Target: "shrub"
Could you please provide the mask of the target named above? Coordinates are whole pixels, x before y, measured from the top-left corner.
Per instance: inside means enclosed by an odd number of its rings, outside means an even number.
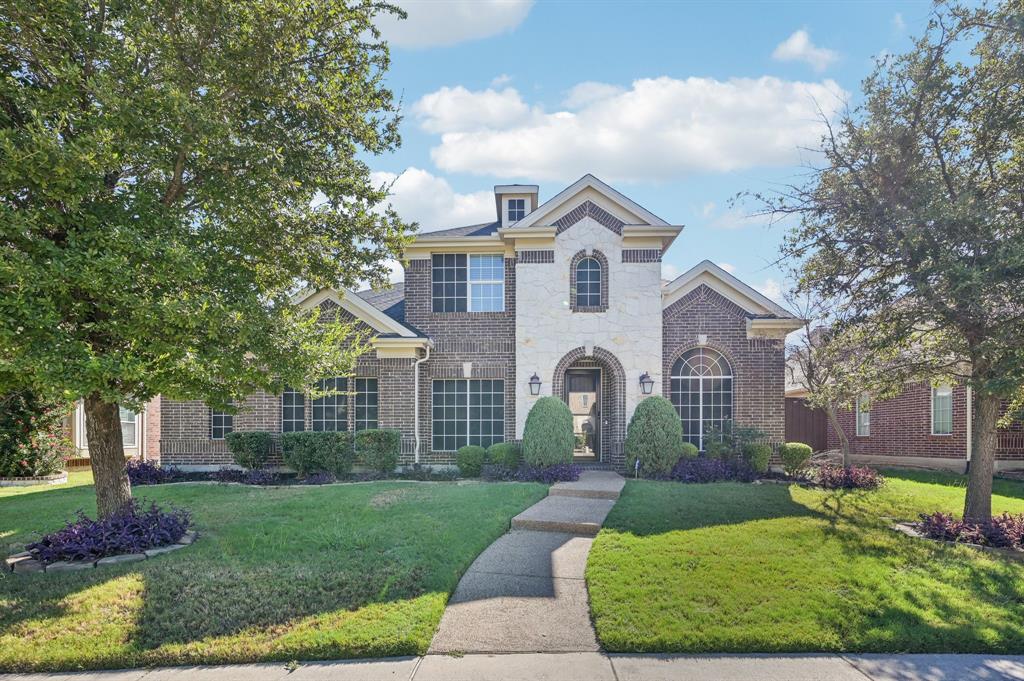
[[[467,445],[460,448],[456,454],[456,463],[463,477],[478,477],[486,460],[487,451],[483,447],[475,445]]]
[[[257,469],[262,467],[269,457],[273,442],[272,434],[264,431],[236,432],[226,434],[226,442],[236,464],[247,469]]]
[[[346,475],[351,472],[354,459],[351,434],[347,432],[310,432],[290,432],[282,434],[281,439],[282,457],[285,464],[294,470],[301,478],[317,472],[326,472],[338,476]]]
[[[695,458],[699,456],[699,450],[697,446],[689,442],[682,442],[682,458]]]
[[[0,477],[31,477],[52,475],[63,470],[66,461],[74,455],[74,448],[64,433],[62,422],[71,405],[61,400],[47,400],[32,392],[24,391],[0,396]]]
[[[571,463],[575,440],[573,432],[572,415],[567,405],[555,396],[546,396],[537,400],[527,416],[522,443],[522,456],[524,461],[532,466],[542,467]]]
[[[817,469],[815,477],[818,484],[827,489],[855,489],[876,490],[884,484],[884,477],[873,469],[866,467],[860,467],[856,466],[844,467],[836,465],[825,465]]]
[[[812,448],[807,444],[796,442],[782,444],[779,449],[780,457],[782,461],[783,468],[787,475],[794,476],[802,474],[806,468],[810,460],[812,453]]]
[[[1024,549],[1024,514],[1012,515],[1005,513],[991,518],[988,522],[977,524],[959,520],[948,514],[938,512],[931,514],[921,514],[917,529],[925,536],[933,539],[976,544],[1001,548]]]
[[[386,429],[368,429],[355,432],[355,448],[358,458],[367,466],[373,470],[388,475],[393,474],[398,462],[400,451],[401,435],[398,430]]]
[[[743,457],[757,473],[763,473],[767,472],[772,452],[771,446],[765,443],[746,443],[743,448]]]
[[[547,484],[578,480],[583,468],[574,464],[558,464],[550,466],[539,467],[522,464],[517,468],[502,465],[486,464],[481,469],[481,478],[491,481],[541,482]]]
[[[210,479],[223,483],[237,483],[261,486],[275,485],[280,483],[280,476],[273,472],[264,469],[242,470],[223,468],[210,474]]]
[[[505,466],[509,468],[517,468],[521,462],[522,458],[519,444],[512,442],[493,443],[487,450],[487,460],[489,464]]]
[[[666,398],[659,396],[652,396],[644,399],[638,404],[628,426],[624,446],[629,470],[636,470],[637,462],[641,472],[646,475],[667,475],[683,455],[683,435],[680,419],[671,402]]]
[[[435,469],[430,466],[426,466],[419,464],[412,464],[414,465],[404,468],[398,476],[403,479],[423,481],[450,481],[459,478],[459,470],[449,467]]]
[[[332,473],[324,471],[318,471],[305,476],[302,481],[303,484],[308,485],[321,485],[333,483],[337,480],[336,476]]]
[[[697,458],[681,458],[672,471],[670,478],[676,481],[686,483],[707,483],[723,481],[732,481],[749,482],[754,480],[757,476],[755,471],[747,461],[741,459],[731,460],[725,460],[718,458],[701,457]]]
[[[181,472],[174,467],[161,467],[149,461],[133,459],[126,463],[126,469],[131,486],[155,485],[167,483],[182,478]]]
[[[733,443],[727,431],[714,427],[707,432],[704,437],[705,456],[710,459],[731,460],[734,454],[733,449]]]
[[[187,511],[179,509],[165,511],[153,504],[146,508],[141,507],[136,499],[105,519],[92,520],[79,510],[77,521],[69,522],[62,529],[44,536],[37,542],[27,545],[27,550],[37,559],[44,562],[93,560],[107,556],[141,552],[149,549],[172,544],[180,540],[191,525],[191,517]]]

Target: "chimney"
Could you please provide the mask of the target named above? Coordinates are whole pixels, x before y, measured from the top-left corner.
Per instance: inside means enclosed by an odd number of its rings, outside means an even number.
[[[538,207],[539,185],[512,184],[510,185],[498,185],[494,187],[497,218],[502,228],[508,227],[516,223]]]

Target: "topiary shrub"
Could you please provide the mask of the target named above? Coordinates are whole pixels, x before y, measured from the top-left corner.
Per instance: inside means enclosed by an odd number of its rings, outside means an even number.
[[[691,459],[699,457],[699,450],[697,446],[689,442],[682,442],[682,459]]]
[[[503,466],[507,468],[517,468],[522,461],[522,457],[519,444],[512,442],[493,443],[487,450],[487,462],[492,465]]]
[[[638,404],[629,423],[624,446],[629,471],[635,470],[638,461],[641,473],[649,476],[669,474],[683,455],[683,436],[680,418],[669,400],[660,396],[652,396],[644,399]]]
[[[400,453],[401,435],[400,431],[392,429],[368,429],[355,432],[355,451],[358,459],[365,465],[373,470],[386,475],[393,474],[397,466]]]
[[[522,442],[522,456],[524,461],[531,466],[542,467],[571,463],[575,440],[571,413],[567,405],[555,396],[546,396],[537,400],[531,409],[526,420]]]
[[[767,472],[772,452],[771,446],[765,443],[748,443],[743,446],[743,457],[757,473],[763,473]]]
[[[240,432],[236,431],[226,434],[226,442],[236,464],[250,470],[261,468],[269,458],[273,443],[273,437],[271,433],[263,431],[246,431]]]
[[[339,477],[351,473],[354,457],[351,434],[347,432],[306,432],[285,432],[281,437],[282,457],[285,464],[294,470],[299,476],[304,478],[313,473],[327,472]]]
[[[791,442],[780,445],[779,452],[782,462],[783,468],[787,475],[794,476],[798,475],[804,472],[810,460],[812,453],[812,448],[807,444],[796,442]]]
[[[474,445],[467,445],[460,448],[456,454],[456,463],[463,477],[480,477],[481,469],[485,463],[487,454],[487,450],[480,446]]]

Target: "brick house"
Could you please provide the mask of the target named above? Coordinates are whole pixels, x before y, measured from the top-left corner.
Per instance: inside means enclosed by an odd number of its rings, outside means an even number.
[[[536,185],[495,186],[495,222],[423,233],[407,248],[404,283],[383,291],[306,291],[295,302],[362,324],[373,332],[372,350],[359,358],[353,376],[324,379],[340,393],[314,400],[297,391],[249,396],[236,416],[215,412],[201,402],[163,400],[160,405],[160,453],[163,463],[187,467],[221,466],[232,462],[223,437],[232,430],[355,430],[374,427],[398,429],[402,434],[402,463],[448,464],[460,446],[521,439],[528,410],[541,395],[556,395],[566,401],[574,415],[578,459],[621,469],[625,428],[638,402],[649,393],[669,396],[681,417],[686,439],[701,447],[709,429],[729,421],[763,430],[774,442],[783,440],[784,337],[802,323],[778,305],[712,263],[704,260],[670,283],[661,280],[661,258],[683,229],[659,218],[589,174],[541,204]]]

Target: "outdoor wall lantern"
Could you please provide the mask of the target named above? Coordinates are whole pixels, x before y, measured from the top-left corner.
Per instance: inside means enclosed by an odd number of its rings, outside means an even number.
[[[532,376],[529,381],[530,395],[535,396],[540,395],[541,381],[539,377],[536,372]]]
[[[654,384],[654,380],[650,377],[649,373],[645,371],[639,378],[639,382],[641,387],[642,393],[649,396],[652,392]]]

